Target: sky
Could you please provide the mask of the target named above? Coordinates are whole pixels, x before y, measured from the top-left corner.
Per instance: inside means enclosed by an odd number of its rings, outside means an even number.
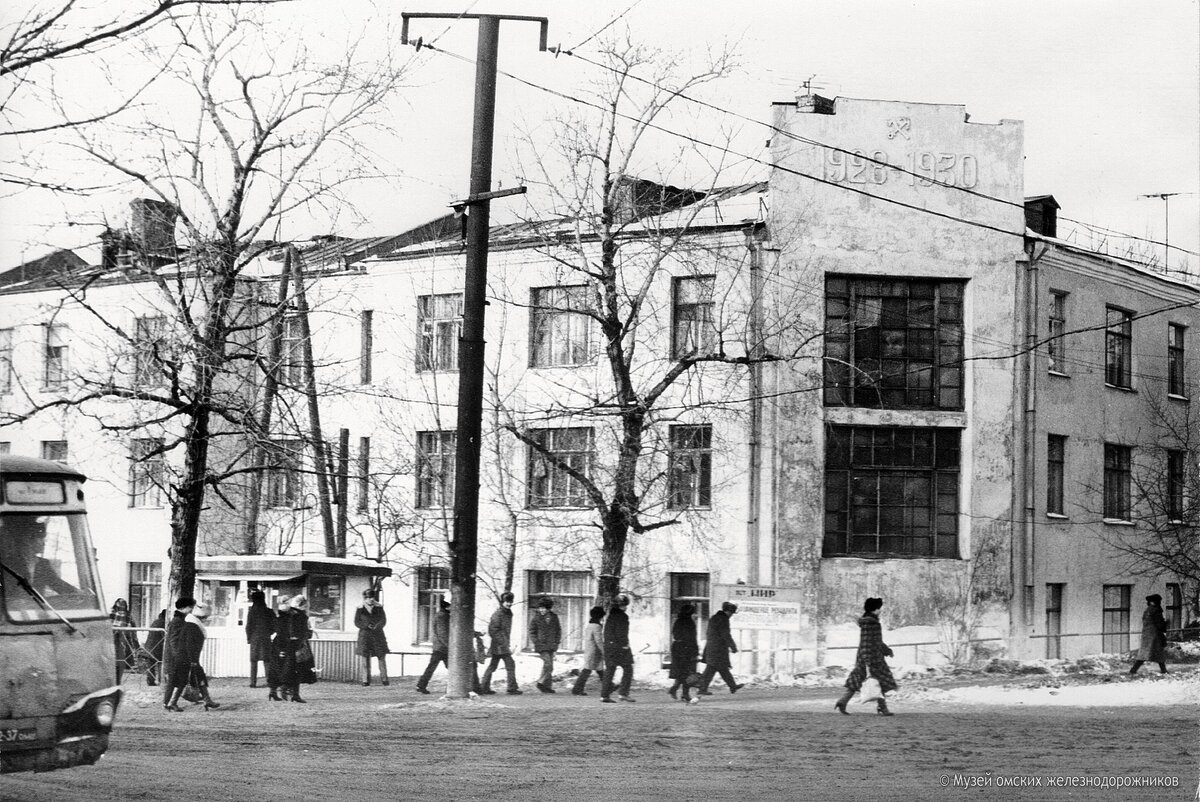
[[[438,50],[404,48],[379,15],[398,23],[400,11],[547,16],[550,43],[594,59],[599,40],[616,32],[680,57],[683,66],[701,64],[709,50],[732,47],[741,68],[698,95],[724,112],[683,103],[671,125],[709,142],[731,137],[736,152],[764,159],[771,102],[792,101],[806,80],[822,95],[964,105],[974,122],[1025,121],[1025,193],[1055,195],[1064,216],[1160,243],[1166,238],[1177,247],[1200,252],[1200,1],[1163,0],[1152,7],[1126,0],[761,0],[737,6],[711,0],[594,0],[588,3],[423,0],[420,5],[297,0],[273,9],[296,35],[333,55],[350,40],[404,54],[411,68],[406,85],[386,110],[392,130],[365,144],[392,177],[352,187],[346,194],[355,211],[324,208],[289,218],[281,236],[298,239],[326,233],[367,237],[398,232],[446,213],[448,202],[467,194],[474,67],[445,53],[474,57],[477,25],[472,21],[413,20],[410,36],[435,42]],[[530,170],[528,155],[517,152],[517,132],[545,130],[545,121],[578,105],[545,89],[579,97],[601,73],[580,59],[537,52],[537,24],[505,21],[501,29],[500,68],[546,89],[499,77],[493,181],[497,187],[513,187]],[[80,199],[30,192],[0,195],[0,267],[10,267],[59,247],[79,248],[82,256],[95,261],[96,227],[67,223],[119,218],[132,193],[124,187]],[[85,98],[121,81],[120,62],[105,74],[78,63],[60,68],[60,85]],[[766,177],[761,163],[735,160],[729,181]],[[13,160],[35,144],[0,136],[0,154]],[[657,169],[672,162],[677,143],[660,142]],[[1200,258],[1172,251],[1172,266],[1200,267]],[[1131,241],[1144,258],[1162,258],[1162,247]],[[497,200],[492,218],[502,220],[514,210]],[[1077,241],[1098,248],[1101,240],[1081,230]],[[1178,192],[1168,201],[1142,196]],[[1,13],[10,21],[15,3]]]

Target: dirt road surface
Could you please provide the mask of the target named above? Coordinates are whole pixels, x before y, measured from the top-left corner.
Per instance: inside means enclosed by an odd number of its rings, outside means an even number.
[[[601,704],[594,688],[587,697],[530,693],[450,703],[414,693],[411,680],[394,681],[389,688],[320,683],[307,689],[308,705],[268,702],[265,690],[250,690],[243,680],[214,680],[213,693],[222,708],[207,712],[191,706],[179,715],[163,712],[158,694],[132,679],[107,756],[98,765],[51,773],[0,776],[0,799],[27,802],[158,800],[669,800],[944,800],[974,798],[1016,800],[1196,800],[1200,757],[1200,726],[1195,705],[1096,707],[960,704],[917,698],[893,701],[894,718],[878,717],[867,706],[851,705],[852,716],[840,716],[831,707],[837,690],[748,687],[734,696],[719,687],[698,706],[673,703],[662,688],[635,688],[636,704]],[[1176,787],[1059,787],[1045,783],[1085,778],[1165,778]],[[997,786],[1001,776],[1030,784],[1041,777],[1042,786]],[[964,786],[969,778],[993,783],[981,788]]]

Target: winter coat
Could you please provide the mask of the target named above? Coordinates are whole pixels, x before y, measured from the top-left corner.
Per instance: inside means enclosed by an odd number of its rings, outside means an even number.
[[[141,647],[135,631],[113,632],[115,653],[117,664],[127,668],[132,666]],[[133,622],[128,612],[115,610],[110,615],[110,620],[114,627],[133,628]]]
[[[604,627],[604,662],[609,669],[632,663],[632,654],[629,642],[629,617],[620,607],[613,606],[607,614]]]
[[[860,642],[856,656],[856,663],[845,683],[845,687],[853,691],[858,691],[868,676],[873,677],[878,680],[884,693],[894,690],[898,687],[884,658],[892,655],[892,650],[882,640],[882,628],[877,615],[873,612],[864,614],[858,620],[860,631]]]
[[[1136,659],[1141,661],[1164,662],[1166,641],[1165,635],[1167,624],[1161,606],[1149,604],[1143,614],[1140,647],[1137,652]]]
[[[530,638],[535,652],[556,652],[561,642],[561,626],[559,618],[554,612],[540,608],[539,612],[535,613],[530,622],[529,627]]]
[[[699,652],[697,625],[692,615],[676,617],[672,627],[672,640],[670,649],[671,661],[669,677],[673,679],[683,679],[696,671]]]
[[[583,633],[583,652],[584,668],[595,671],[602,670],[604,663],[603,656],[604,648],[603,629],[601,623],[590,623],[585,626]]]
[[[389,649],[384,630],[387,621],[385,612],[382,606],[377,605],[369,610],[364,606],[360,606],[356,609],[354,621],[355,625],[358,629],[358,636],[356,648],[356,654],[365,657],[386,657]]]
[[[275,633],[272,642],[275,651],[294,655],[299,646],[311,638],[311,629],[307,613],[290,607],[286,612],[280,613],[276,619]]]
[[[165,610],[163,610],[154,620],[151,624],[151,630],[147,635],[145,646],[146,651],[158,662],[161,663],[164,656],[164,647],[165,633],[161,630],[165,629]]]
[[[275,616],[271,609],[263,603],[256,603],[251,605],[247,614],[245,625],[247,643],[250,647],[250,657],[252,661],[264,661],[269,660],[271,639],[274,633],[275,621]]]
[[[172,663],[178,663],[181,658],[181,639],[186,616],[183,612],[175,611],[172,615],[169,623],[166,628],[164,655]]]
[[[512,610],[501,605],[493,614],[489,620],[488,631],[490,642],[489,655],[498,656],[511,654],[511,631],[513,615]]]
[[[715,669],[729,669],[731,665],[730,658],[730,653],[736,653],[738,649],[730,633],[730,616],[722,610],[713,615],[709,620],[706,635],[706,641],[702,658],[708,667]]]
[[[449,632],[450,624],[450,611],[447,609],[439,609],[435,614],[433,622],[432,633],[432,651],[437,652],[448,653]]]

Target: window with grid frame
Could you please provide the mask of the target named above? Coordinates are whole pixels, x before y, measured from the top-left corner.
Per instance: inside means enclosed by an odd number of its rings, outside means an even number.
[[[1178,635],[1184,624],[1183,615],[1183,602],[1182,585],[1178,583],[1166,583],[1166,597],[1165,614],[1168,630],[1174,630],[1171,634]]]
[[[1048,336],[1046,344],[1048,363],[1048,369],[1053,372],[1065,374],[1066,370],[1065,355],[1066,305],[1067,293],[1058,291],[1050,291]]]
[[[69,462],[69,456],[68,441],[64,440],[53,440],[51,441],[42,441],[40,451],[42,459],[64,463]]]
[[[563,463],[589,479],[594,465],[594,436],[592,427],[561,428],[531,430],[530,435],[542,449],[528,446],[528,507],[533,508],[562,508],[585,507],[591,503],[584,483],[564,469]],[[553,459],[541,451],[549,452]]]
[[[162,492],[164,484],[165,464],[163,450],[164,441],[160,438],[139,438],[132,440],[130,454],[129,481],[129,506],[135,508],[156,508],[162,506]]]
[[[1107,443],[1104,446],[1103,503],[1103,518],[1124,521],[1130,520],[1131,513],[1132,447]]]
[[[1058,515],[1064,515],[1064,498],[1065,462],[1067,438],[1061,435],[1047,434],[1046,510],[1047,514]]]
[[[149,627],[163,606],[162,601],[162,564],[149,562],[129,562],[129,579],[128,598],[131,617],[135,627]]]
[[[944,428],[832,426],[827,429],[824,543],[823,556],[890,556],[958,558],[958,534],[960,451],[960,429]]]
[[[713,354],[718,350],[718,332],[716,324],[714,296],[715,276],[674,277],[672,288],[672,356],[676,359]]]
[[[707,626],[711,610],[710,587],[710,575],[706,573],[677,572],[669,574],[670,590],[670,620],[668,624],[668,633],[683,604],[690,604],[695,607],[699,633],[702,639]]]
[[[448,568],[437,566],[419,566],[417,570],[416,585],[416,618],[414,630],[414,645],[431,643],[433,638],[433,622],[440,605],[440,601],[450,593],[450,572]]]
[[[285,382],[295,387],[300,387],[304,379],[304,347],[303,324],[301,315],[297,313],[291,313],[284,316],[282,330],[281,369]]]
[[[1105,381],[1109,385],[1124,389],[1132,389],[1132,330],[1133,312],[1113,307],[1106,307],[1105,355],[1106,359]]]
[[[13,360],[13,329],[0,329],[0,394],[9,394],[12,390]]]
[[[672,425],[669,429],[668,474],[668,509],[711,508],[712,430],[711,424],[696,425]]]
[[[907,279],[856,279],[843,276],[829,276],[826,280],[826,308],[824,382],[825,405],[886,408],[963,409],[964,341],[963,317],[965,281],[942,281]]]
[[[1061,658],[1061,644],[1064,583],[1047,583],[1046,588],[1046,600],[1045,604],[1046,624],[1046,657],[1052,659]]]
[[[453,506],[455,494],[457,432],[451,431],[426,431],[417,433],[417,489],[416,506],[421,509]]]
[[[586,571],[564,571],[530,570],[527,574],[527,610],[531,618],[537,614],[538,604],[541,598],[548,597],[554,601],[553,611],[559,616],[563,639],[558,650],[576,652],[582,651],[583,630],[589,620],[589,611],[595,597],[595,583],[591,573]],[[527,626],[524,650],[531,651],[534,647]]]
[[[166,349],[167,320],[162,316],[142,316],[135,319],[133,348],[134,352],[134,384],[141,387],[159,386],[165,383],[166,378],[163,372],[163,359]]]
[[[457,371],[459,344],[462,333],[463,293],[418,296],[418,335],[416,369],[421,372],[442,371]]]
[[[1104,585],[1102,603],[1102,652],[1107,653],[1118,653],[1127,652],[1130,647],[1130,613],[1131,585]]]
[[[595,321],[586,311],[592,309],[591,290],[587,285],[534,288],[530,290],[530,365],[537,368],[580,365],[591,361],[594,355],[594,339]]]
[[[66,381],[69,348],[66,339],[67,333],[65,327],[47,324],[45,334],[43,384],[48,389],[62,388]]]
[[[302,500],[303,485],[302,470],[304,459],[304,441],[292,439],[276,439],[268,442],[264,449],[266,464],[264,480],[264,501],[267,507],[276,508],[292,508],[298,505]]]
[[[1182,450],[1166,450],[1166,483],[1165,492],[1166,512],[1169,523],[1182,522],[1184,513],[1185,475],[1186,458],[1187,452]]]
[[[1185,369],[1185,337],[1186,327],[1180,324],[1170,323],[1168,327],[1167,365],[1168,369],[1168,393],[1175,396],[1183,397],[1187,396]]]

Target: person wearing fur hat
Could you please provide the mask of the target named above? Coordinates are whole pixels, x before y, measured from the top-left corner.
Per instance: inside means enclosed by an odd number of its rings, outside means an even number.
[[[271,640],[274,633],[275,615],[265,602],[265,593],[259,589],[249,593],[251,604],[246,615],[245,632],[250,654],[250,688],[257,688],[258,665],[260,661],[269,668],[271,657]]]
[[[691,687],[690,681],[696,672],[699,651],[696,622],[694,616],[696,609],[692,604],[683,604],[680,608],[671,630],[672,638],[670,650],[671,658],[669,677],[675,681],[673,685],[667,692],[675,700],[678,689],[682,688],[682,701],[691,702],[689,691]]]
[[[283,689],[283,699],[278,696],[272,686],[268,698],[275,701],[289,699],[293,702],[302,703],[306,702],[300,695],[299,687],[301,678],[297,663],[297,651],[311,639],[311,628],[306,610],[308,601],[301,594],[290,599],[286,610],[281,610],[276,620],[276,629],[272,644],[273,651],[279,666],[279,675],[278,680]]]
[[[1155,662],[1159,665],[1161,674],[1168,673],[1165,664],[1166,629],[1167,625],[1161,605],[1162,597],[1158,594],[1152,594],[1146,597],[1147,607],[1143,614],[1140,647],[1136,654],[1135,660],[1129,672],[1131,675],[1136,674],[1144,662],[1149,661]]]
[[[354,623],[358,630],[356,650],[362,661],[363,671],[362,686],[369,686],[371,674],[370,670],[371,658],[375,657],[378,661],[381,684],[385,686],[389,684],[386,659],[389,648],[384,630],[387,622],[386,614],[378,599],[377,591],[369,589],[363,592],[363,603],[356,609]]]
[[[634,661],[629,639],[629,620],[626,610],[631,602],[626,594],[618,594],[614,599],[605,619],[604,634],[604,659],[605,667],[601,689],[601,703],[613,703],[617,700],[610,698],[615,684],[616,669],[620,668],[623,672],[618,692],[618,700],[625,702],[635,702],[629,695],[632,681]]]
[[[864,604],[864,614],[857,620],[860,631],[860,643],[858,647],[855,666],[845,682],[846,692],[835,704],[835,709],[848,716],[847,704],[855,693],[859,691],[869,675],[879,682],[883,694],[898,688],[885,658],[893,655],[892,650],[884,643],[878,613],[883,604],[882,598],[867,598]],[[892,716],[882,696],[877,702],[877,714],[885,716]]]
[[[206,638],[206,629],[202,620],[207,617],[207,609],[190,598],[180,598],[176,604],[176,616],[183,612],[182,623],[173,622],[172,630],[178,629],[178,635],[172,640],[169,634],[168,648],[172,650],[170,656],[171,668],[170,699],[166,706],[169,712],[181,712],[178,703],[186,686],[190,684],[199,690],[206,710],[218,708],[219,704],[212,700],[208,688],[208,678],[200,663],[200,658]]]
[[[737,610],[737,605],[728,601],[724,601],[719,612],[710,617],[706,632],[706,641],[701,660],[707,664],[701,677],[698,695],[711,695],[709,685],[716,674],[720,674],[731,694],[741,689],[745,685],[736,682],[731,672],[730,653],[737,653],[738,649],[730,630],[730,619]]]
[[[511,609],[515,599],[513,592],[504,591],[499,597],[500,604],[489,620],[488,632],[490,639],[489,655],[490,661],[481,679],[480,694],[495,694],[490,685],[492,676],[499,664],[503,661],[507,674],[507,693],[511,695],[521,694],[516,677],[516,668],[511,648],[511,630],[513,614]]]
[[[538,609],[529,623],[529,633],[534,649],[542,659],[543,667],[536,686],[541,693],[555,693],[552,683],[553,661],[561,642],[561,624],[558,616],[553,611],[554,600],[544,596],[538,603]]]

